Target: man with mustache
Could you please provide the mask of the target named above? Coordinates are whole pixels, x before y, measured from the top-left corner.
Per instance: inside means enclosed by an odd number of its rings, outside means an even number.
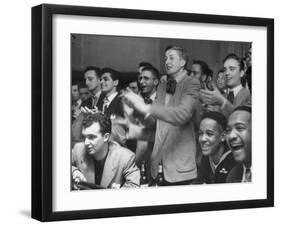
[[[252,127],[251,120],[251,108],[248,106],[238,106],[233,112],[228,119],[228,123],[226,131],[226,139],[229,146],[233,154],[235,161],[240,163],[232,169],[227,178],[227,182],[252,182],[252,175],[251,168],[252,164],[251,137],[251,131]]]

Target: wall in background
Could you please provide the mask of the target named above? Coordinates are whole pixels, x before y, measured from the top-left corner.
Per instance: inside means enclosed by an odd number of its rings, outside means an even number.
[[[107,67],[111,67],[121,72],[133,72],[137,71],[137,66],[141,61],[145,61],[149,62],[157,68],[163,74],[165,73],[164,60],[164,53],[167,46],[172,45],[177,45],[185,48],[188,52],[190,58],[188,67],[190,67],[194,59],[200,59],[206,61],[215,74],[222,66],[222,59],[229,53],[235,53],[242,57],[250,46],[250,43],[217,41],[194,40],[180,39],[167,39],[135,37],[106,36],[100,35],[90,35],[72,34],[71,42],[72,50],[72,69],[75,71],[83,71],[88,65],[94,65],[102,68]]]

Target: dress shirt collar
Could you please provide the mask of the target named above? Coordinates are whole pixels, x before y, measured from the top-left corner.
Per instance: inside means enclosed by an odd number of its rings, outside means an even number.
[[[228,89],[228,93],[231,91],[233,91],[234,95],[234,97],[238,94],[241,89],[243,88],[241,84],[231,89]]]
[[[185,70],[183,70],[183,72],[177,75],[174,79],[175,79],[177,83],[180,83],[185,77],[186,75],[187,77],[187,71]]]
[[[150,94],[150,98],[153,102],[156,98],[156,90],[151,96]]]
[[[106,97],[108,100],[108,106],[112,101],[118,94],[118,92],[115,92],[110,95],[111,96]]]
[[[246,179],[246,170],[249,169],[252,171],[251,167],[247,168],[243,163],[243,173],[242,182],[248,182]]]

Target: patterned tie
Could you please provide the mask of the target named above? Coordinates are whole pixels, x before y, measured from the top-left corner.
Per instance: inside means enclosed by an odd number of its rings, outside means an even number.
[[[252,177],[251,173],[251,169],[250,168],[246,168],[245,177],[245,178],[247,182],[251,182],[251,175]]]
[[[152,104],[153,101],[149,98],[151,97],[145,97],[144,100],[145,103],[148,104]]]
[[[94,108],[96,106],[98,98],[97,96],[93,96],[92,99],[92,108]]]
[[[229,91],[228,95],[227,96],[228,101],[232,103],[233,105],[234,99],[234,92],[233,91]]]
[[[166,92],[173,95],[175,92],[177,83],[175,79],[173,79],[169,78],[167,82],[166,88]]]
[[[103,101],[103,112],[102,110],[103,114],[105,114],[105,113],[108,108],[109,101],[107,97],[105,97]]]

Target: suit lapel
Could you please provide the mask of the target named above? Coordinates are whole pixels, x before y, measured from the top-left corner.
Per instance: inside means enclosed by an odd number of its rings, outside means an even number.
[[[106,112],[104,112],[108,115],[110,115],[117,112],[118,104],[117,106],[118,102],[118,94],[111,102],[107,109],[106,108]]]
[[[116,161],[114,161],[114,151],[112,150],[113,146],[111,145],[110,144],[109,152],[106,159],[104,166],[103,174],[102,177],[101,182],[101,186],[105,187],[107,188],[110,184],[115,174],[116,166]]]

